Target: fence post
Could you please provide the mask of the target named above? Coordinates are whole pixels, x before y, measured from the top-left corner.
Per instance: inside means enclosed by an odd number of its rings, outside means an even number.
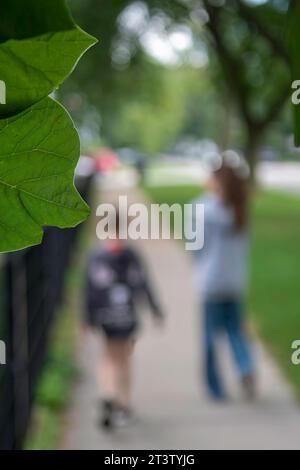
[[[12,326],[12,345],[13,367],[13,384],[14,406],[14,433],[15,437],[14,444],[14,449],[20,449],[25,435],[30,411],[29,373],[28,354],[28,330],[27,307],[27,290],[26,267],[23,253],[10,254],[11,284],[11,304]]]

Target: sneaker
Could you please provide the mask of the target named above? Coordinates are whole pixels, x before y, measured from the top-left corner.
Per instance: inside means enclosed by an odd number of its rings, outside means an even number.
[[[113,418],[115,406],[114,402],[111,400],[103,400],[101,405],[102,409],[102,415],[100,423],[103,428],[107,430],[109,430],[113,428],[114,422]]]
[[[244,393],[247,400],[252,401],[256,399],[257,397],[256,385],[256,381],[254,375],[252,374],[248,374],[243,377],[241,382]]]
[[[114,411],[113,416],[113,421],[114,425],[118,428],[122,428],[126,427],[132,423],[133,421],[133,415],[131,410],[127,407],[122,406],[118,405]]]

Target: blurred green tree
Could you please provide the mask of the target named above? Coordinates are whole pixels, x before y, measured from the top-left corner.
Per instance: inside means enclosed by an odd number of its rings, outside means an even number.
[[[229,0],[223,8],[215,6],[208,0],[204,0],[203,3],[209,16],[207,27],[211,40],[210,50],[213,57],[214,67],[213,71],[215,78],[219,81],[221,90],[225,95],[231,97],[236,104],[245,130],[245,151],[246,157],[252,169],[257,161],[258,151],[264,136],[270,126],[279,116],[282,111],[290,92],[290,61],[285,39],[287,21],[286,20],[287,1],[269,1],[261,5],[251,6],[240,0]]]
[[[112,146],[133,145],[145,152],[153,152],[167,148],[172,144],[182,129],[186,113],[185,105],[192,79],[195,85],[199,79],[188,64],[180,66],[175,65],[169,68],[156,61],[146,53],[141,41],[142,29],[153,15],[159,19],[163,11],[168,28],[184,15],[185,8],[176,3],[151,1],[143,2],[134,2],[126,0],[118,0],[105,5],[97,0],[73,0],[71,4],[74,16],[80,19],[84,26],[89,25],[91,31],[95,31],[100,37],[100,45],[90,52],[90,57],[85,57],[82,68],[73,75],[67,86],[60,89],[60,95],[63,101],[69,108],[79,124],[84,124],[87,114],[96,109],[100,112],[101,134]],[[130,13],[123,15],[135,3],[137,19],[131,19],[132,25],[123,23],[130,17]]]
[[[269,0],[261,4],[244,0],[198,0],[146,0],[137,2],[126,0],[116,0],[106,5],[98,0],[74,0],[72,4],[74,13],[91,32],[102,36],[102,44],[86,57],[85,64],[73,77],[73,91],[77,93],[84,89],[89,100],[101,110],[103,134],[113,143],[132,140],[141,144],[143,139],[151,139],[151,128],[157,137],[157,145],[146,143],[146,148],[157,148],[159,134],[167,135],[166,129],[172,126],[174,139],[177,133],[186,128],[185,118],[189,119],[186,113],[179,111],[189,97],[179,92],[177,105],[171,91],[176,89],[177,78],[180,74],[174,67],[169,74],[148,58],[143,47],[143,32],[151,20],[156,19],[158,24],[164,22],[166,31],[171,32],[174,27],[183,25],[193,31],[194,43],[203,46],[204,40],[209,56],[208,68],[219,93],[224,123],[218,140],[224,147],[232,145],[230,138],[229,114],[237,112],[244,130],[244,147],[246,156],[252,168],[256,162],[259,148],[270,126],[281,114],[290,92],[291,63],[285,41],[289,0]],[[124,14],[133,4],[139,9],[135,16],[127,15],[124,25]],[[176,110],[177,122],[170,115],[167,119],[165,112],[169,105]],[[148,134],[146,130],[134,138],[134,127],[137,132],[148,122]],[[203,68],[199,68],[199,87],[204,94],[201,85],[203,81]],[[170,90],[165,90],[163,84],[168,75]],[[155,120],[159,111],[161,122],[161,130]],[[204,115],[209,114],[209,110],[201,110]],[[220,115],[214,117],[219,124]],[[183,88],[186,81],[181,78]]]

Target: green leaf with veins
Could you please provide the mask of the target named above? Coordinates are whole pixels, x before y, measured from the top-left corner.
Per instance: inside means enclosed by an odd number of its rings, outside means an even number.
[[[48,32],[61,31],[65,31],[71,29],[75,26],[66,4],[64,0],[10,0],[5,2],[1,7],[0,36],[0,43],[12,39],[23,39],[41,35]]]
[[[49,98],[45,98],[25,111],[11,118],[0,120],[0,251],[11,251],[40,243],[43,233],[42,226],[49,225],[57,226],[62,228],[76,225],[84,220],[89,214],[89,209],[77,192],[73,183],[74,170],[78,160],[79,152],[79,141],[77,132],[68,114],[60,104]]]
[[[78,28],[75,27],[67,31],[49,33],[28,39],[18,40],[8,40],[0,45],[0,77],[6,84],[7,94],[6,101],[6,105],[0,107],[0,117],[5,117],[10,116],[23,110],[45,97],[58,87],[67,77],[72,71],[77,62],[81,56],[89,47],[95,43],[95,39],[88,35]]]
[[[63,82],[72,71],[81,55],[97,41],[76,26],[69,13],[64,0],[10,0],[1,5],[0,28],[0,78],[6,84],[6,104],[0,106],[0,251],[11,251],[40,243],[42,239],[44,226],[72,227],[83,221],[88,216],[89,210],[74,187],[74,172],[79,156],[80,149],[78,135],[68,114],[58,103],[46,97]]]

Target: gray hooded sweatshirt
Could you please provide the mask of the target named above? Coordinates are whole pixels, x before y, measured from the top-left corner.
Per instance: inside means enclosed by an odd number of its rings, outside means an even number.
[[[196,276],[195,274],[196,288],[200,293],[202,300],[215,300],[238,299],[244,296],[247,282],[248,235],[247,230],[240,231],[236,231],[234,224],[234,214],[232,208],[225,206],[221,198],[216,193],[207,193],[204,197],[194,200],[193,204],[199,203],[204,205],[204,245],[202,249],[196,252],[195,263]]]

